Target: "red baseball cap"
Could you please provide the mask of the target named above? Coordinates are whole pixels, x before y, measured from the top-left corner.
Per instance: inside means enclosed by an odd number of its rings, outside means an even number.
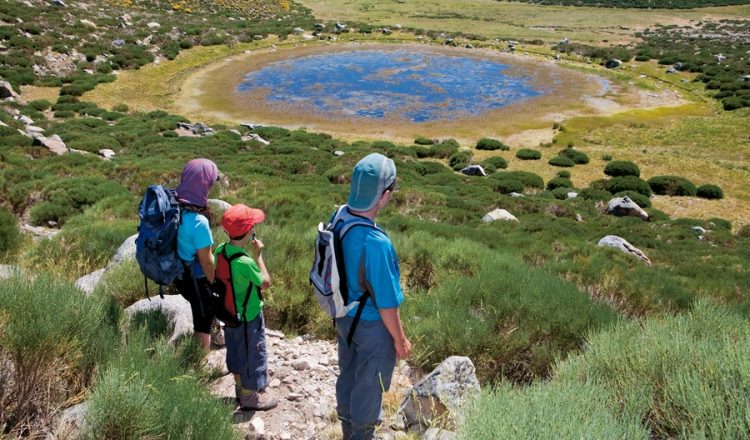
[[[241,237],[257,224],[263,222],[265,215],[263,210],[251,208],[243,204],[236,204],[227,209],[222,216],[221,225],[229,236],[231,238],[236,238]]]

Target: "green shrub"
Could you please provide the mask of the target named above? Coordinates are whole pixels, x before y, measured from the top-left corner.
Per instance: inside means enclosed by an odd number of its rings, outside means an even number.
[[[469,165],[471,158],[471,154],[466,151],[461,151],[455,153],[450,156],[449,161],[449,165],[452,169],[457,171],[462,169]]]
[[[433,141],[432,140],[422,136],[418,136],[414,141],[415,144],[420,145],[433,145]]]
[[[705,184],[698,187],[696,191],[696,196],[707,199],[723,199],[724,195],[722,190],[719,186],[711,184]]]
[[[517,180],[523,183],[525,187],[530,188],[535,188],[540,189],[544,188],[544,182],[542,178],[538,175],[534,173],[525,171],[512,171],[499,174],[498,177],[503,178],[512,178]]]
[[[616,197],[628,197],[639,206],[642,208],[649,208],[652,206],[650,198],[638,192],[629,190],[627,191],[622,191],[613,195]]]
[[[50,108],[52,104],[48,101],[43,99],[37,99],[39,100],[34,100],[28,103],[28,105],[38,111],[42,111],[46,110]]]
[[[567,188],[569,189],[574,187],[570,179],[559,177],[557,177],[552,179],[547,182],[546,189],[552,191],[558,188]]]
[[[640,170],[638,166],[634,163],[630,161],[621,161],[612,161],[607,164],[604,169],[604,174],[612,177],[625,176],[633,176],[637,177],[640,176]]]
[[[589,159],[588,155],[569,146],[569,147],[564,149],[559,152],[559,155],[566,157],[572,160],[576,164],[585,164],[589,163],[590,159]]]
[[[601,157],[602,160],[608,162],[612,160],[614,158],[611,155],[607,154],[606,154]]]
[[[556,177],[564,178],[568,179],[572,176],[571,175],[570,171],[566,170],[561,170],[556,173]]]
[[[76,116],[76,112],[69,110],[59,110],[54,112],[54,117],[59,119],[63,119],[72,118]]]
[[[441,163],[437,162],[423,161],[425,162],[420,162],[415,166],[416,170],[419,174],[423,176],[433,174],[435,174],[447,171],[447,168],[443,165]]]
[[[608,191],[599,189],[589,188],[584,188],[578,193],[578,197],[588,200],[599,201],[608,201],[612,198],[612,194]]]
[[[18,220],[12,213],[1,207],[0,208],[0,254],[15,250],[19,245],[21,241],[21,234],[18,225]]]
[[[688,180],[684,178],[676,176],[656,176],[649,179],[648,183],[654,193],[658,195],[681,196],[696,196],[696,188],[694,184]]]
[[[571,167],[575,166],[575,162],[569,158],[564,156],[558,156],[551,158],[548,162],[549,164],[553,166],[564,167]]]
[[[740,228],[736,234],[740,237],[750,238],[750,224],[746,224],[741,227]]]
[[[541,153],[537,150],[529,149],[523,148],[525,149],[519,149],[516,153],[516,157],[521,160],[537,160],[541,159]]]
[[[482,138],[477,142],[476,147],[479,150],[490,150],[488,151],[501,150],[506,151],[511,148],[498,140],[487,138]]]
[[[5,365],[0,375],[4,384],[0,389],[0,402],[4,404],[0,415],[0,421],[6,428],[20,431],[29,430],[41,432],[42,424],[68,401],[80,395],[90,383],[96,366],[105,361],[111,352],[116,341],[115,335],[116,318],[102,301],[82,295],[80,291],[71,284],[56,281],[43,273],[38,273],[31,279],[16,277],[0,282],[0,348],[0,360]]]
[[[649,198],[653,194],[648,183],[641,178],[630,175],[625,176],[613,177],[607,181],[605,189],[614,194],[624,191],[635,191]]]
[[[551,191],[554,197],[559,200],[564,200],[568,199],[568,194],[571,192],[575,192],[572,188],[566,187],[559,187],[552,190]]]
[[[127,104],[121,103],[122,104],[115,105],[112,109],[113,112],[127,113],[129,110],[129,108]]]
[[[506,169],[508,165],[506,160],[503,158],[498,156],[494,156],[486,159],[480,163],[486,168],[491,165],[497,169]]]
[[[494,191],[504,194],[508,194],[512,192],[520,193],[524,192],[525,188],[524,184],[520,181],[513,178],[508,177],[504,178],[498,179],[493,179],[490,183]]]

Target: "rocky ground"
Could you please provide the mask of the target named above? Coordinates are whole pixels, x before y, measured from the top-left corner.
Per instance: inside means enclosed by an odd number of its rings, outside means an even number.
[[[267,329],[267,343],[269,366],[269,386],[266,390],[279,398],[279,406],[270,412],[252,412],[234,411],[234,422],[237,429],[249,439],[285,440],[298,439],[321,439],[326,440],[340,438],[340,426],[336,418],[335,382],[338,375],[337,354],[335,343],[318,340],[306,336],[287,339],[279,332]],[[218,397],[232,403],[235,395],[233,376],[226,370],[226,348],[212,350],[206,359],[207,366],[221,376],[211,384],[211,392]],[[386,401],[400,402],[403,392],[411,384],[408,366],[403,362],[395,374],[393,387],[386,397]],[[406,438],[407,434],[403,432],[396,433],[386,426],[379,434],[382,439]],[[390,419],[387,425],[394,423]]]

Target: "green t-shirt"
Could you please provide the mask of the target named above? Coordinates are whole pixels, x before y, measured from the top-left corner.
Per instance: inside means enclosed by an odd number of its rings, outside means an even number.
[[[250,321],[256,318],[262,310],[263,304],[260,298],[259,291],[259,287],[262,283],[262,275],[259,267],[255,260],[249,255],[243,255],[232,262],[233,290],[235,294],[235,305],[237,312],[243,315],[244,321]],[[214,253],[216,259],[221,252],[223,248],[226,247],[226,256],[230,257],[237,253],[241,252],[246,253],[244,249],[227,243],[223,243],[217,247]],[[242,306],[248,291],[248,286],[252,283],[253,287],[249,293],[250,297],[247,302],[246,309],[244,315]]]

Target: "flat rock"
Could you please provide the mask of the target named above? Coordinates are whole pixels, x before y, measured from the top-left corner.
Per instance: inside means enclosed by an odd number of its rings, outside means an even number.
[[[58,155],[63,155],[69,152],[68,148],[59,136],[55,134],[49,137],[39,136],[35,138],[35,144],[38,144],[46,148],[52,152]]]
[[[495,209],[485,215],[482,219],[484,222],[488,223],[499,220],[510,221],[514,221],[518,222],[518,219],[506,210],[504,209]]]
[[[90,295],[95,289],[101,281],[106,269],[103,268],[83,276],[76,280],[75,286],[87,295]]]
[[[164,298],[157,296],[140,300],[124,310],[129,317],[139,312],[148,313],[158,310],[167,318],[173,331],[169,338],[169,342],[173,343],[182,336],[192,335],[193,331],[192,314],[189,302],[180,295],[165,295]]]
[[[607,235],[598,241],[597,246],[612,247],[637,258],[644,262],[650,266],[652,261],[639,249],[634,246],[625,239],[615,235]]]
[[[116,154],[114,150],[108,149],[100,149],[97,154],[106,160],[110,160],[114,159]]]
[[[115,266],[120,264],[125,261],[135,259],[136,249],[135,241],[137,237],[137,234],[134,234],[126,239],[121,245],[116,252],[114,256],[108,265],[106,269],[110,269]]]
[[[638,217],[645,221],[649,221],[649,215],[638,205],[628,197],[619,197],[611,199],[608,203],[607,210],[607,214],[618,216],[631,216]]]

